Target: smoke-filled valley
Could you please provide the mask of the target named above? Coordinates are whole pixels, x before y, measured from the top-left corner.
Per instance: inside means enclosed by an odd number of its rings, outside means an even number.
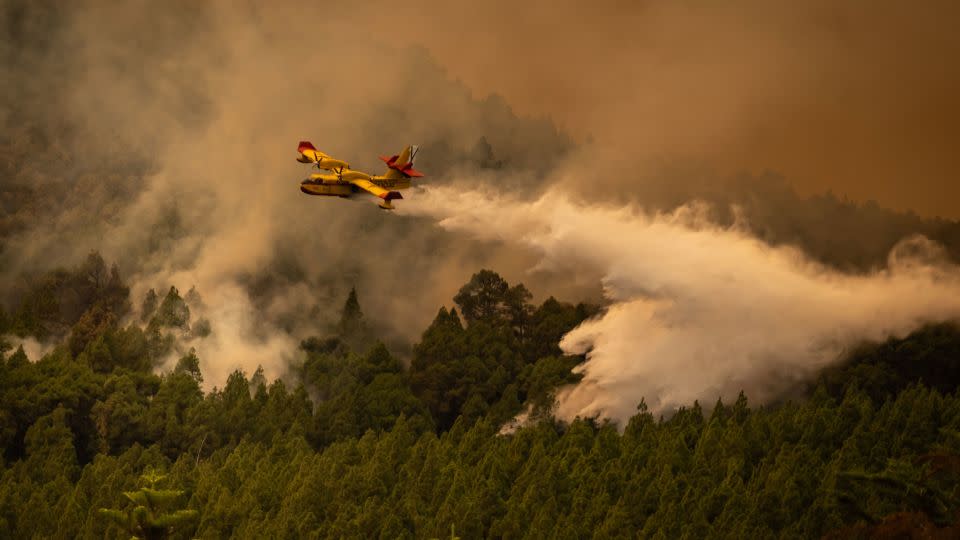
[[[0,537],[421,537],[830,536],[866,535],[898,526],[955,533],[960,499],[955,480],[960,434],[960,222],[808,188],[789,175],[728,167],[732,162],[678,143],[685,119],[667,127],[653,154],[649,130],[628,137],[640,106],[624,100],[619,121],[606,104],[582,102],[582,110],[535,117],[497,94],[482,95],[436,42],[367,31],[383,22],[381,13],[333,2],[319,19],[252,4],[83,2],[76,5],[15,1],[2,8],[0,135],[0,317]],[[302,139],[364,171],[381,172],[380,156],[420,143],[417,168],[428,173],[387,213],[365,198],[307,197],[297,185],[312,170],[295,160],[294,145]],[[730,133],[744,132],[758,114],[727,95],[717,98]],[[530,109],[516,85],[523,72],[512,58],[500,67],[504,88]],[[167,490],[163,504],[121,498],[136,488]],[[766,86],[768,64],[760,58],[745,94]],[[452,15],[441,8],[420,22],[443,26]],[[650,15],[668,25],[684,18],[671,9]],[[151,525],[135,514],[138,505],[165,522]],[[598,65],[597,84],[608,83],[616,70]],[[660,90],[687,77],[673,74],[656,86]],[[782,130],[807,129],[784,115]],[[584,134],[582,124],[610,131]]]

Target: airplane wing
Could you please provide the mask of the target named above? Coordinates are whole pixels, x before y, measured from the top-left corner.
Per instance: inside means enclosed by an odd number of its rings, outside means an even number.
[[[387,190],[374,184],[368,180],[359,179],[355,180],[351,180],[350,183],[388,202],[392,200],[403,198],[400,192]]]
[[[315,163],[320,168],[336,172],[340,172],[345,169],[350,169],[349,163],[332,157],[318,150],[308,141],[301,141],[298,146],[298,156],[297,160],[303,163]]]

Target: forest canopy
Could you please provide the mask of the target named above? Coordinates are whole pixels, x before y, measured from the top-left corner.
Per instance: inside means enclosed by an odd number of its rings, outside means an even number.
[[[128,317],[132,301],[120,276],[93,253],[81,266],[37,277],[19,305],[3,315],[3,333],[59,336],[58,346],[41,358],[27,358],[23,348],[7,349],[0,367],[0,438],[4,445],[0,506],[0,537],[129,537],[134,505],[151,490],[180,498],[155,515],[177,515],[162,532],[173,537],[445,537],[453,532],[460,537],[621,537],[626,530],[662,537],[739,537],[853,535],[893,527],[957,528],[960,463],[960,330],[952,324],[930,325],[905,338],[860,347],[843,363],[827,371],[797,399],[755,408],[744,394],[733,403],[691,404],[667,417],[653,418],[642,401],[626,426],[587,418],[564,423],[551,416],[554,391],[579,379],[573,368],[583,359],[561,355],[558,339],[598,309],[549,299],[533,306],[522,284],[510,285],[493,270],[478,271],[424,331],[406,363],[377,340],[364,321],[360,290],[350,291],[333,332],[302,341],[305,360],[282,379],[268,381],[261,372],[234,372],[223,387],[204,392],[199,360],[190,349],[168,370],[158,364],[197,323],[177,289],[147,293],[143,318]],[[524,426],[510,423],[522,411],[529,417]]]

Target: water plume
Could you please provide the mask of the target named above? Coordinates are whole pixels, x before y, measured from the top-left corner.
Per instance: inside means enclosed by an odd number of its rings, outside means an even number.
[[[771,246],[752,236],[740,223],[725,228],[709,222],[705,206],[693,202],[668,213],[648,213],[636,208],[583,204],[555,191],[530,202],[479,191],[432,187],[410,197],[400,212],[433,217],[443,229],[470,233],[480,238],[521,244],[540,254],[538,268],[578,276],[594,273],[601,281],[609,306],[602,314],[569,332],[559,344],[566,353],[587,355],[579,369],[585,377],[579,384],[561,389],[557,396],[559,417],[596,416],[625,421],[643,398],[651,411],[660,414],[691,403],[733,400],[742,389],[755,402],[768,402],[839,358],[846,348],[863,341],[904,334],[927,322],[960,316],[960,269],[944,260],[937,246],[921,236],[904,239],[890,254],[887,267],[865,274],[846,274],[813,262],[797,248]]]

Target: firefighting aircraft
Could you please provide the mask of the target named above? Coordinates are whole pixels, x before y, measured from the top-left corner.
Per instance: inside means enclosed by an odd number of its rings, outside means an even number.
[[[301,191],[309,195],[334,196],[346,198],[361,192],[366,192],[380,198],[379,207],[388,210],[395,209],[390,201],[403,198],[398,190],[410,188],[410,178],[425,176],[413,168],[414,159],[418,150],[418,146],[407,146],[399,154],[389,157],[379,156],[388,165],[385,175],[370,175],[363,172],[351,170],[349,163],[333,158],[318,150],[308,141],[300,141],[298,148],[298,161],[305,163],[315,163],[318,169],[330,171],[329,174],[315,173],[301,182]]]

